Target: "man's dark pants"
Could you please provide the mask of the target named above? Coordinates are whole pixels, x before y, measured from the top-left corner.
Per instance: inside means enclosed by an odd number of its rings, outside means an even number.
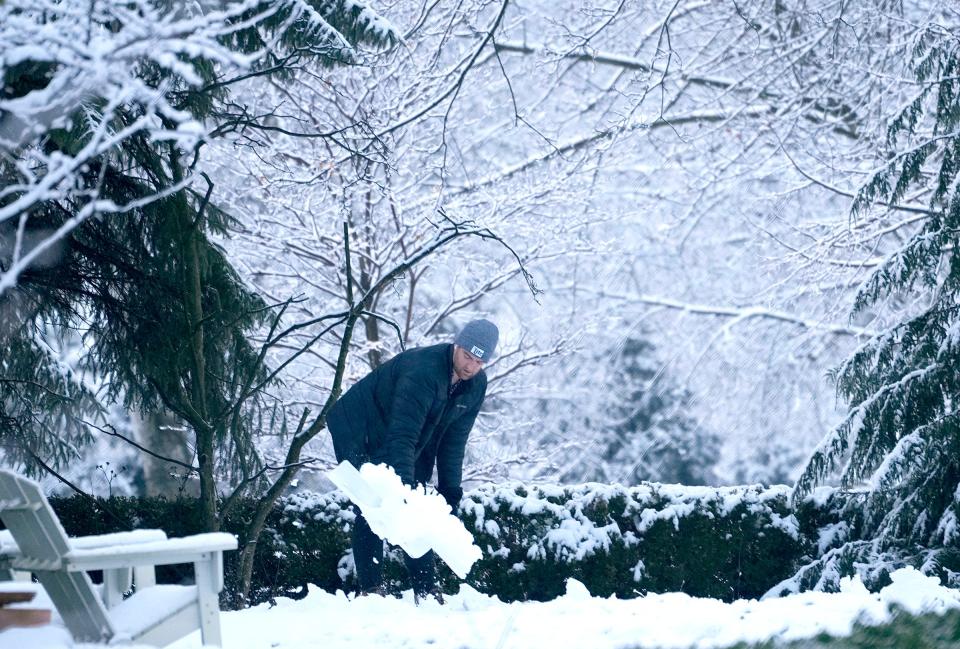
[[[372,531],[358,507],[354,506],[355,520],[352,533],[352,547],[359,588],[363,592],[375,592],[381,588],[383,577],[383,540]],[[404,551],[404,556],[414,593],[424,594],[433,590],[435,586],[434,553],[430,551],[419,558],[412,558]],[[345,457],[337,456],[338,463],[345,459],[358,468],[369,460],[361,450],[344,452]]]

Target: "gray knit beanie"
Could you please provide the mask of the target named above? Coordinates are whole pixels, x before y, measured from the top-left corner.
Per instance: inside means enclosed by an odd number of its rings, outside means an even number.
[[[485,319],[473,320],[465,325],[455,338],[454,343],[472,354],[482,361],[488,361],[494,354],[499,336],[498,328],[491,322]]]

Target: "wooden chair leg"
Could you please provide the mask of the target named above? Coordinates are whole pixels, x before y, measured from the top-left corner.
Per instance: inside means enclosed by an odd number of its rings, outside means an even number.
[[[194,563],[196,585],[198,590],[198,601],[200,613],[200,625],[203,646],[209,645],[222,646],[222,642],[220,625],[219,592],[222,588],[222,552],[212,552],[206,560]]]
[[[147,588],[151,587],[156,585],[156,573],[154,565],[139,565],[133,567],[134,582],[138,591]]]
[[[132,572],[130,568],[115,568],[103,570],[103,597],[104,605],[109,609],[114,607],[123,601],[124,592],[129,591],[132,583]]]

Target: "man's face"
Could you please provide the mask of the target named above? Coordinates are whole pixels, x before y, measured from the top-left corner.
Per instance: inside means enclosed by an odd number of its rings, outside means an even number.
[[[460,380],[468,380],[474,377],[483,367],[485,362],[456,344],[454,347],[453,361],[454,371]]]

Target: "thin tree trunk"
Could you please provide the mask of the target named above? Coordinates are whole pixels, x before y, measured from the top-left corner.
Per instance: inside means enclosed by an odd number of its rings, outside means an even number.
[[[196,449],[199,472],[201,521],[204,530],[210,532],[219,531],[219,519],[217,515],[214,439],[214,430],[209,424],[206,394],[206,364],[204,340],[203,281],[203,267],[198,240],[200,233],[198,227],[191,215],[185,194],[181,192],[174,201],[179,225],[181,251],[184,261],[183,293],[184,305],[191,333],[189,342],[192,359],[190,394],[193,409],[201,420],[192,423],[196,439]],[[171,145],[171,164],[174,182],[180,182],[182,175],[176,145]]]
[[[191,378],[192,401],[196,410],[204,421],[195,426],[196,444],[200,483],[201,520],[204,529],[209,532],[219,531],[219,520],[217,515],[216,484],[214,473],[214,431],[207,421],[204,342],[201,271],[196,229],[192,227],[191,219],[185,218],[186,224],[190,229],[186,235],[186,252],[187,270],[189,274],[186,288],[189,320],[193,334],[190,342],[193,359]]]
[[[377,319],[373,317],[366,317],[364,324],[367,341],[371,343],[379,342],[380,338],[379,327],[379,323]],[[368,353],[368,359],[371,369],[376,369],[382,362],[382,351],[378,349],[370,349]]]
[[[299,471],[300,454],[304,446],[325,427],[328,413],[340,396],[342,381],[346,366],[353,334],[356,323],[366,305],[362,299],[358,305],[354,300],[352,285],[353,280],[350,253],[348,224],[344,223],[344,238],[346,271],[347,301],[350,306],[350,311],[344,323],[344,331],[341,339],[331,392],[317,418],[306,430],[301,430],[308,414],[306,411],[285,457],[285,468],[277,480],[259,501],[252,521],[247,527],[247,540],[241,553],[240,562],[241,585],[240,594],[242,602],[247,603],[252,580],[252,570],[257,541],[264,528],[266,520],[275,503]],[[369,300],[372,296],[368,293],[365,298]]]
[[[327,413],[337,398],[331,396],[315,422],[305,431],[296,435],[286,455],[286,467],[276,481],[258,502],[253,518],[246,528],[246,541],[240,553],[240,600],[244,605],[248,600],[252,580],[253,562],[258,540],[265,527],[267,518],[276,502],[298,473],[300,467],[298,463],[303,446],[325,425]],[[341,349],[347,350],[354,323],[351,322],[346,329]],[[338,366],[338,373],[342,374],[342,368],[347,356],[341,353],[341,360]]]

